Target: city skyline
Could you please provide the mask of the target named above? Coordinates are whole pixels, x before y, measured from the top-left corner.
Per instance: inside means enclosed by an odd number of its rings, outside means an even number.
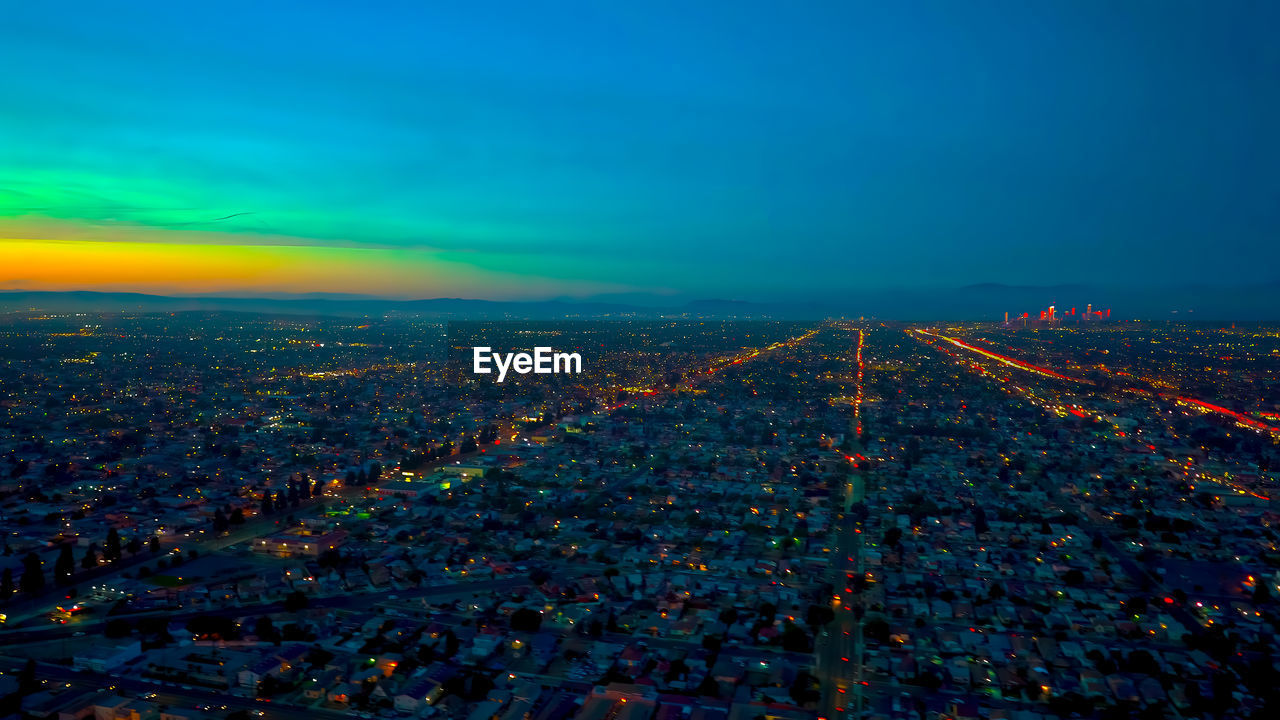
[[[839,5],[788,10],[757,4],[630,10],[571,5],[533,9],[510,5],[486,15],[461,9],[261,7],[231,2],[206,12],[148,4],[106,9],[87,4],[54,16],[33,5],[10,11],[0,58],[13,71],[0,80],[10,108],[0,122],[0,246],[11,259],[0,272],[0,289],[249,296],[318,292],[404,298],[461,297],[508,300],[609,296],[825,302],[852,292],[952,288],[980,283],[1253,286],[1275,281],[1279,147],[1270,128],[1280,124],[1280,107],[1269,81],[1280,72],[1280,56],[1264,30],[1275,25],[1276,7],[1246,3],[1226,12],[1202,5],[990,4],[962,9],[929,2],[898,9]]]

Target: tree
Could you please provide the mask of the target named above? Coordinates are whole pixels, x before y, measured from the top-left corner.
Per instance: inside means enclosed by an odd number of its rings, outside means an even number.
[[[341,559],[341,554],[336,550],[332,548],[323,551],[318,557],[317,562],[318,566],[322,568],[335,568],[339,566]]]
[[[796,704],[803,706],[807,703],[820,701],[821,695],[818,681],[807,672],[801,671],[797,675],[789,691],[790,696]]]
[[[510,622],[510,626],[513,631],[531,632],[536,632],[540,629],[542,622],[542,614],[539,612],[530,608],[521,608],[512,614]]]
[[[906,456],[907,461],[913,464],[918,464],[922,458],[922,450],[920,440],[918,436],[912,436],[908,441],[907,445]]]
[[[229,527],[229,521],[222,509],[218,507],[213,518],[213,528],[216,533],[221,533],[227,531]]]
[[[127,549],[130,553],[132,557],[142,551],[141,542],[137,535],[133,535],[130,539],[127,545]]]
[[[149,551],[154,554],[160,552],[160,545],[159,541],[157,537],[153,536],[150,540],[149,545]]]
[[[108,561],[113,561],[118,560],[122,557],[121,550],[121,541],[117,529],[113,527],[109,529],[105,543],[105,548],[104,555]]]
[[[45,581],[42,568],[43,563],[34,552],[30,552],[23,558],[23,573],[20,580],[20,585],[23,592],[29,594],[35,594],[43,591],[45,587]]]
[[[935,692],[940,688],[942,683],[941,679],[938,675],[931,672],[925,672],[916,678],[917,683],[931,692]]]
[[[11,568],[5,568],[0,576],[0,603],[6,602],[12,595],[14,591],[14,584],[12,570]]]
[[[63,543],[60,548],[58,557],[55,561],[54,570],[55,585],[62,586],[69,582],[72,574],[74,573],[75,563],[70,543]]]
[[[86,570],[95,567],[98,563],[98,558],[94,547],[90,546],[86,551],[81,561],[81,567]]]
[[[1258,581],[1255,585],[1252,595],[1252,602],[1256,605],[1261,605],[1265,604],[1271,600],[1272,596],[1267,586],[1267,581]]]
[[[811,649],[808,635],[804,630],[797,626],[793,625],[788,625],[783,634],[782,639],[783,649],[792,652],[807,653]]]
[[[237,506],[232,512],[229,519],[230,524],[236,526],[244,525],[245,521],[243,510]]]
[[[262,515],[269,515],[273,513],[274,509],[274,505],[271,494],[264,492],[260,510]]]
[[[303,592],[295,590],[287,595],[284,602],[286,612],[297,612],[307,608],[309,604],[309,599]]]
[[[890,528],[884,533],[883,544],[890,548],[896,548],[898,545],[902,536],[902,530],[896,526]]]
[[[24,696],[35,692],[39,689],[36,672],[36,660],[29,658],[20,672],[18,677],[19,693]]]
[[[982,508],[979,506],[975,508],[974,527],[975,536],[987,533],[991,530],[985,514]]]
[[[776,608],[774,604],[768,602],[764,602],[757,608],[761,621],[767,624],[771,624],[775,618],[776,612]]]
[[[807,624],[811,627],[815,627],[829,623],[834,619],[834,613],[831,607],[824,605],[811,604],[808,609],[806,619]]]
[[[881,644],[888,644],[891,633],[891,627],[887,622],[881,619],[875,619],[869,621],[864,625],[863,630],[864,637],[874,640]]]
[[[254,634],[261,639],[274,642],[278,641],[280,637],[279,631],[274,625],[269,616],[264,615],[257,618],[254,627]]]
[[[714,673],[709,673],[704,678],[697,689],[698,694],[718,699],[720,691],[719,684],[714,677]]]
[[[1128,663],[1127,672],[1139,673],[1157,676],[1160,671],[1159,665],[1155,661],[1150,652],[1146,650],[1140,649],[1131,652],[1128,657]]]
[[[115,618],[108,621],[104,629],[104,636],[112,639],[126,637],[130,635],[132,631],[132,627],[127,620],[120,618]]]
[[[1125,609],[1127,613],[1135,615],[1140,615],[1146,612],[1148,608],[1148,603],[1146,597],[1142,596],[1133,596],[1123,603]]]

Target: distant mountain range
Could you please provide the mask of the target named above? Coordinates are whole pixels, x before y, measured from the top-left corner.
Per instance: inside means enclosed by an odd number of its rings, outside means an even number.
[[[862,290],[801,302],[753,302],[719,299],[692,299],[635,293],[577,299],[564,298],[542,301],[495,301],[455,298],[397,300],[366,296],[333,294],[275,295],[269,297],[175,296],[89,291],[53,292],[0,290],[0,311],[99,312],[165,312],[210,311],[324,316],[415,315],[459,319],[541,319],[617,317],[761,318],[807,320],[838,316],[917,321],[1000,320],[1007,310],[1012,318],[1026,311],[1034,316],[1053,303],[1060,313],[1075,307],[1082,312],[1089,302],[1096,309],[1111,308],[1114,320],[1280,321],[1280,282],[1246,286],[1181,285],[1162,288],[1136,288],[1096,285],[1019,286],[985,283],[949,289]]]
[[[768,306],[735,301],[701,300],[664,304],[636,304],[600,301],[590,298],[578,300],[565,298],[545,301],[494,301],[477,299],[445,298],[398,300],[365,296],[329,294],[279,295],[252,298],[215,296],[169,296],[132,293],[82,291],[56,292],[0,290],[0,311],[35,310],[53,312],[175,312],[208,311],[331,316],[358,316],[394,314],[483,319],[552,319],[578,317],[641,316],[646,317],[766,317],[772,313]]]

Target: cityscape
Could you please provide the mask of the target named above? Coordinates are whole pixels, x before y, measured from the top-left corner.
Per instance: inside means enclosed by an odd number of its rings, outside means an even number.
[[[196,1],[6,3],[0,29],[0,720],[1280,720],[1280,1],[868,0],[641,2]]]
[[[865,321],[783,322],[608,321],[529,324],[548,336],[609,339],[595,371],[522,388],[481,378],[446,380],[448,325],[409,320],[331,321],[227,315],[28,315],[8,318],[3,330],[3,624],[4,692],[26,716],[201,718],[280,717],[633,718],[1054,717],[1264,717],[1276,708],[1276,633],[1280,604],[1280,331],[1274,326],[1118,322],[1011,329],[994,322],[941,326]],[[525,323],[468,328],[500,339]]]

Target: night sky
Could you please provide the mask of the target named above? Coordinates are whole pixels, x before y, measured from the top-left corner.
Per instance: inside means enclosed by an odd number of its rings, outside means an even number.
[[[983,283],[1241,284],[1274,281],[1280,273],[1280,2],[1068,1],[811,2],[384,3],[138,2],[9,3],[0,28],[0,288],[125,290],[179,294],[349,293],[403,297],[527,298],[655,295],[668,298],[807,299],[878,288],[938,288]]]

